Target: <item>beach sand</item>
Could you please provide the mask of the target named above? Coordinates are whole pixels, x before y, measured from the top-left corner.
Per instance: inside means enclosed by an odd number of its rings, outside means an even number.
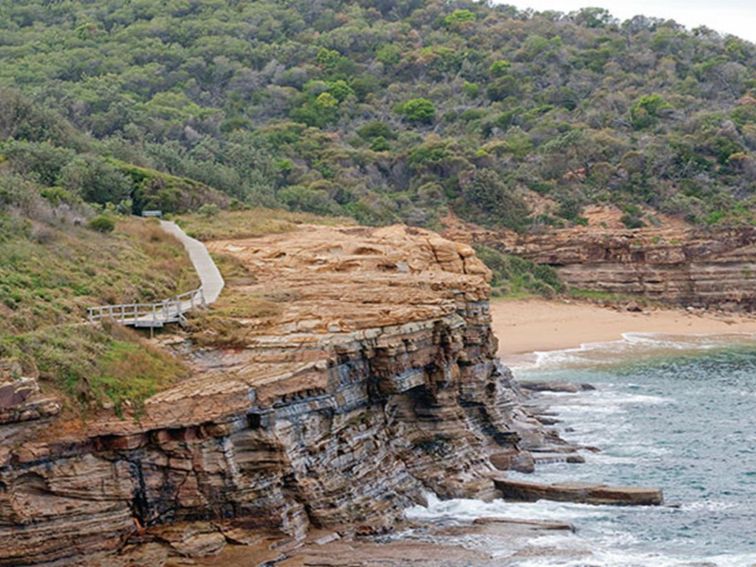
[[[654,309],[639,313],[624,311],[588,303],[538,299],[515,300],[492,299],[491,304],[493,330],[499,340],[499,356],[505,361],[515,359],[520,355],[537,351],[552,351],[578,347],[582,344],[620,340],[623,334],[630,332],[681,335],[718,335],[734,333],[756,333],[756,317],[732,314],[710,313],[690,313],[682,309]]]

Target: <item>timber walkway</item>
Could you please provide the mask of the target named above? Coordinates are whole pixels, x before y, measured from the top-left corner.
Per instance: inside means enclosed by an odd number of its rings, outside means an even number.
[[[108,319],[126,326],[155,329],[170,323],[184,324],[186,313],[198,307],[204,307],[215,302],[219,296],[224,286],[224,280],[204,244],[196,239],[189,237],[175,222],[160,220],[160,226],[164,231],[176,237],[184,246],[199,277],[201,284],[199,288],[156,303],[137,303],[99,306],[88,308],[88,320],[92,322]]]

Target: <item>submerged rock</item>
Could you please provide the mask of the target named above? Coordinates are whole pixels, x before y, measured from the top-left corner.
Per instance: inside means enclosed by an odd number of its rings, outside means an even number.
[[[577,393],[583,391],[591,391],[596,389],[593,385],[585,383],[579,383],[552,381],[518,381],[517,384],[522,388],[526,390],[538,392],[549,392],[572,393]]]

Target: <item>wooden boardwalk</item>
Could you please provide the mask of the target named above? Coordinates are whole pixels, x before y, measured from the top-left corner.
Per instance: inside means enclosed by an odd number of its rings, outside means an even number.
[[[135,303],[92,307],[88,309],[88,320],[92,322],[108,319],[129,326],[154,329],[172,323],[185,323],[185,313],[199,307],[204,307],[215,302],[219,296],[225,284],[221,274],[203,243],[189,236],[174,222],[161,220],[160,225],[164,231],[176,237],[184,246],[202,284],[199,288],[156,303]]]

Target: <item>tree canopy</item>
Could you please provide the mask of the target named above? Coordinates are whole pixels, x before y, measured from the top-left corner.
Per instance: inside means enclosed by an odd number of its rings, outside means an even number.
[[[16,174],[45,187],[62,187],[89,201],[157,205],[170,209],[195,208],[208,201],[224,206],[233,201],[355,217],[365,223],[405,222],[433,227],[448,210],[480,224],[526,229],[533,222],[562,225],[578,222],[582,205],[609,202],[627,209],[642,206],[697,222],[753,222],[756,176],[756,46],[733,36],[722,36],[703,27],[689,32],[673,21],[639,17],[621,23],[603,9],[586,9],[571,13],[520,11],[511,6],[447,0],[353,1],[337,0],[301,1],[87,0],[0,2],[0,157]],[[533,209],[533,200],[549,205]]]

